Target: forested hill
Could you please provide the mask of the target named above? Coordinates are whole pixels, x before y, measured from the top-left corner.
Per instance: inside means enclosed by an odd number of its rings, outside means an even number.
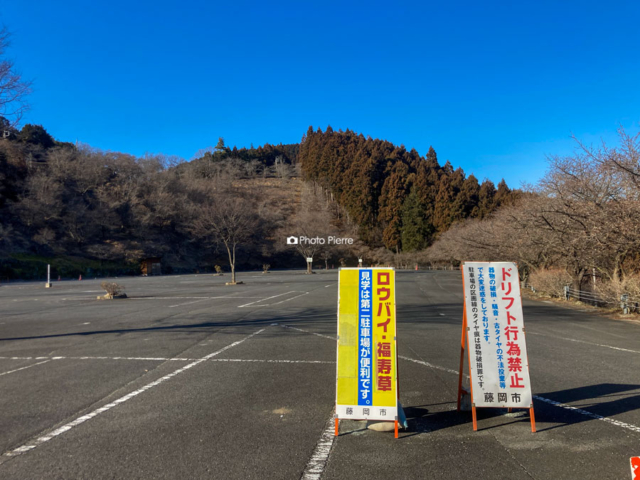
[[[191,162],[161,155],[147,155],[138,158],[128,154],[97,150],[85,145],[57,142],[42,126],[28,125],[16,131],[0,116],[0,130],[5,132],[4,138],[0,138],[0,278],[40,278],[47,263],[51,263],[56,275],[68,276],[93,273],[97,274],[130,272],[139,273],[138,261],[146,257],[162,257],[164,272],[178,271],[211,270],[215,264],[224,264],[227,253],[211,243],[210,239],[197,237],[192,230],[193,223],[204,205],[224,190],[230,197],[239,198],[249,190],[263,204],[280,197],[271,193],[274,184],[288,190],[299,145],[265,145],[254,148],[229,148],[220,140],[215,148],[208,149]],[[271,231],[276,208],[270,208],[271,217],[263,220],[255,231],[255,238],[241,245],[240,266],[258,268],[264,263],[284,265],[271,243],[264,241],[266,230]]]
[[[483,218],[503,204],[513,203],[519,192],[510,190],[503,179],[496,187],[491,181],[485,180],[480,184],[473,175],[466,176],[461,168],[454,169],[448,161],[441,167],[435,151],[431,146],[425,158],[420,156],[415,149],[407,151],[404,146],[396,146],[387,141],[366,137],[349,130],[335,132],[330,126],[325,130],[309,128],[300,145],[299,160],[305,180],[318,183],[347,211],[351,221],[359,225],[360,237],[372,247],[384,246],[395,251],[413,251],[422,249],[429,245],[439,233],[446,231],[454,222],[467,218]]]
[[[238,247],[238,268],[259,268],[265,263],[277,268],[296,266],[300,260],[279,245],[286,232],[315,227],[304,223],[306,207],[312,223],[351,234],[353,224],[366,244],[382,252],[413,251],[423,249],[459,219],[484,217],[501,205],[512,202],[516,195],[502,181],[497,189],[488,181],[481,183],[447,163],[441,167],[432,148],[424,159],[417,152],[350,132],[308,131],[300,145],[265,145],[254,148],[227,147],[220,138],[216,147],[202,151],[190,162],[160,155],[135,156],[56,141],[40,126],[26,125],[18,132],[0,119],[0,125],[7,134],[0,141],[0,277],[35,278],[49,261],[58,275],[69,276],[87,273],[137,271],[140,259],[161,256],[164,272],[207,270],[228,261],[219,237],[212,237],[207,229],[196,229],[208,212],[213,214],[229,200],[247,206],[256,226]],[[305,204],[302,193],[307,187],[295,174],[300,163],[307,182],[320,185],[336,202],[329,205],[318,188],[310,188],[318,198]],[[324,251],[327,263],[358,258],[354,252]],[[318,204],[328,208],[323,221],[315,209]],[[350,222],[335,217],[346,213]]]

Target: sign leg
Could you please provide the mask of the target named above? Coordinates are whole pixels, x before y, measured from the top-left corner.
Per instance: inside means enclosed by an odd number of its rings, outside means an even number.
[[[536,432],[536,428],[534,412],[533,405],[529,410],[530,414],[531,428],[532,433],[534,433]]]
[[[394,423],[395,423],[395,437],[397,440],[398,436],[398,420],[396,419]]]
[[[335,418],[335,436],[338,436],[339,434],[339,419],[337,418]]]
[[[460,411],[461,405],[461,399],[463,394],[462,389],[463,378],[464,362],[464,352],[465,354],[464,347],[464,331],[463,329],[462,339],[462,343],[460,359],[459,372],[458,390],[457,405],[457,410]]]
[[[460,367],[459,374],[458,390],[457,401],[457,411],[460,411],[461,407],[461,399],[463,394],[462,389],[463,376],[464,354],[464,349],[465,348],[461,349]]]
[[[472,406],[472,410],[473,426],[473,430],[476,431],[477,431],[477,422],[476,407],[474,406]]]
[[[461,350],[459,370],[458,394],[457,403],[457,411],[460,411],[462,394],[463,373],[464,365],[465,342],[466,326],[466,301],[463,306],[463,320],[462,324],[461,345]]]

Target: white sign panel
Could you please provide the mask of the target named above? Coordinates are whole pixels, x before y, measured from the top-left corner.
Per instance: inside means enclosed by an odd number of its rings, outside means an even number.
[[[511,262],[465,262],[463,266],[463,276],[465,300],[469,363],[473,397],[472,401],[476,407],[500,407],[531,408],[532,400],[523,319],[522,304],[517,266]]]

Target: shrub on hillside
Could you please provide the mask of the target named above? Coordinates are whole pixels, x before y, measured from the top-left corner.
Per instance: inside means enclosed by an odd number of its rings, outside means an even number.
[[[620,300],[621,295],[628,294],[631,300],[637,301],[640,297],[640,275],[638,274],[626,275],[623,279],[614,279],[607,282],[600,282],[596,284],[596,289],[597,293],[608,299],[615,302]]]
[[[562,297],[564,286],[571,284],[571,276],[563,269],[553,268],[555,269],[540,269],[535,271],[530,274],[529,281],[536,291],[542,292],[554,297]]]

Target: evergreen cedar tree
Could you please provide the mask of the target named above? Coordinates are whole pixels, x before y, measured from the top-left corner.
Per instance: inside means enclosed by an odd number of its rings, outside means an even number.
[[[484,218],[502,205],[514,203],[519,191],[511,191],[504,181],[500,182],[497,189],[491,181],[485,180],[481,185],[473,175],[466,177],[462,169],[454,169],[448,161],[440,167],[435,150],[431,147],[423,159],[414,149],[407,151],[404,146],[396,146],[385,140],[373,139],[349,130],[336,132],[330,126],[325,130],[309,128],[300,145],[299,160],[305,180],[315,182],[333,197],[347,212],[351,221],[358,225],[362,240],[372,247],[383,246],[394,251],[413,251],[423,249],[430,245],[439,234],[450,228],[453,223],[468,218]]]

